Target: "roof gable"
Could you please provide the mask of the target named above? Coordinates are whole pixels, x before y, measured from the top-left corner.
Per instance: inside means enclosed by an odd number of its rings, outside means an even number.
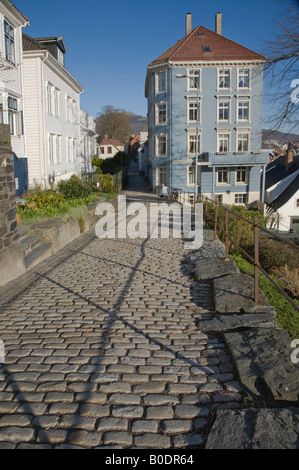
[[[256,53],[245,47],[238,44],[233,41],[222,36],[202,26],[198,26],[194,30],[179,41],[150,64],[149,67],[167,62],[176,61],[207,61],[250,60],[263,61],[266,59],[261,55]],[[205,48],[209,45],[209,50]]]

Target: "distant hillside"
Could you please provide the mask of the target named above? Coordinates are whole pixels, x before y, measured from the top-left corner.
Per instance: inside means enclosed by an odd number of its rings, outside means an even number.
[[[148,123],[148,121],[147,117],[142,117],[144,116],[137,115],[131,112],[127,112],[128,115],[130,116],[132,125],[132,132],[135,136],[136,135],[142,130],[147,127]]]
[[[294,142],[298,142],[299,140],[299,135],[297,134],[290,134],[278,131],[268,130],[263,130],[262,135],[263,141],[268,140],[273,140],[278,141],[283,143]]]

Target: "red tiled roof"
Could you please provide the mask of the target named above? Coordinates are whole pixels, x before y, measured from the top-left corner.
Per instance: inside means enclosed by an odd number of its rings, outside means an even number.
[[[150,64],[149,66],[156,65],[171,61],[216,61],[239,60],[255,60],[262,61],[266,59],[263,56],[252,51],[202,26],[197,26],[191,33],[187,35],[170,48]],[[204,52],[203,46],[209,46],[211,52]]]
[[[104,140],[100,142],[100,145],[111,145],[116,147],[123,146],[125,145],[118,139],[116,139],[110,138],[112,139],[106,138]]]
[[[18,12],[19,13],[22,15],[25,20],[29,22],[29,20],[24,14],[20,12],[16,6],[9,0],[9,4],[10,2],[11,4]]]

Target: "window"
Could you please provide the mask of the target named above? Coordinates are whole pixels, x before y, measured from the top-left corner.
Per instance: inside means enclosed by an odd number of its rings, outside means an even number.
[[[107,149],[107,153],[110,154],[112,154],[112,148],[110,145]]]
[[[49,82],[47,85],[47,108],[48,114],[53,114],[53,87]]]
[[[218,168],[217,169],[217,183],[220,184],[228,184],[229,182],[229,172],[228,168],[224,167],[220,167]]]
[[[240,152],[247,152],[249,149],[249,133],[247,132],[238,132],[237,135],[237,151]]]
[[[193,101],[189,101],[188,104],[188,122],[199,122],[200,120],[200,102]]]
[[[60,64],[64,66],[64,55],[60,48],[58,46],[57,49],[57,59]]]
[[[239,100],[238,103],[238,111],[237,115],[238,117],[238,121],[249,121],[249,100],[245,100]]]
[[[156,75],[156,93],[161,93],[166,92],[166,72],[164,71],[162,72],[158,72]]]
[[[105,154],[105,151],[104,147],[100,147],[100,154],[103,154],[101,155]]]
[[[219,70],[218,73],[218,89],[230,89],[230,70]]]
[[[162,135],[158,135],[157,138],[156,143],[157,141],[157,155],[160,156],[166,156],[166,150],[167,152],[166,145],[166,135],[160,134]]]
[[[187,185],[190,186],[194,186],[195,184],[195,165],[191,166],[188,166],[188,170]],[[198,165],[197,170],[197,183],[199,186],[200,182],[200,168]]]
[[[219,133],[218,138],[218,152],[228,152],[230,147],[230,134],[228,133]]]
[[[72,99],[69,97],[67,97],[66,100],[66,120],[69,122],[71,122],[72,118]]]
[[[8,106],[8,123],[10,126],[10,131],[11,135],[16,135],[17,133],[17,122],[18,104],[17,99],[10,96],[8,96],[8,102],[7,100]]]
[[[236,182],[239,183],[243,183],[243,184],[247,183],[247,181],[248,169],[245,167],[237,167],[236,170]]]
[[[296,207],[299,207],[299,199],[296,199]]]
[[[59,116],[59,90],[55,88],[54,91],[54,112],[55,116]]]
[[[167,172],[166,167],[162,166],[164,167],[160,166],[162,167],[157,167],[157,185],[159,186],[163,185],[161,184],[167,185]]]
[[[57,163],[61,163],[61,136],[56,136],[56,159]]]
[[[198,140],[196,138],[196,133],[189,133],[188,136],[188,153],[194,155],[199,153],[200,147],[200,136],[198,133]],[[195,141],[197,140],[197,142]]]
[[[247,202],[247,195],[245,194],[235,194],[235,204],[246,204]]]
[[[13,64],[15,64],[15,56],[14,35],[14,30],[12,26],[6,21],[4,21],[4,26],[5,46],[5,56],[6,60]]]
[[[218,121],[229,121],[230,119],[230,102],[228,101],[219,101],[218,104]]]
[[[52,134],[50,134],[49,137],[49,162],[50,164],[54,164],[55,160],[55,153],[54,142],[55,136]]]
[[[73,139],[72,138],[68,138],[67,141],[67,152],[68,162],[71,162],[73,159],[73,154],[72,156],[73,148],[73,142],[72,144]]]
[[[242,69],[238,71],[238,88],[241,89],[249,89],[250,87],[250,70],[248,69]]]
[[[188,71],[189,81],[189,89],[191,90],[196,89],[194,90],[200,89],[200,70],[190,70]]]
[[[203,51],[204,53],[208,53],[212,51],[211,50],[210,46],[202,46]]]
[[[160,103],[158,104],[157,105],[157,113],[156,120],[157,124],[166,124],[167,117],[166,110],[166,103]]]

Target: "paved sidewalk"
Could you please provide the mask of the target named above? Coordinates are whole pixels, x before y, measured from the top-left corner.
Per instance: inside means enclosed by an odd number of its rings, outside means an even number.
[[[183,241],[154,239],[100,240],[90,234],[82,238],[86,243],[73,243],[51,260],[52,268],[40,270],[31,285],[24,285],[17,296],[1,308],[0,339],[5,342],[6,363],[0,369],[0,448],[133,448],[203,448],[216,408],[236,408],[241,397],[238,384],[235,380],[231,363],[221,339],[202,334],[196,326],[197,319],[212,308],[210,286],[205,283],[195,283],[190,274],[190,265],[182,263],[184,254]],[[154,197],[143,192],[142,179],[132,167],[127,194],[129,200],[137,199],[146,201]],[[132,191],[135,180],[138,192]]]

